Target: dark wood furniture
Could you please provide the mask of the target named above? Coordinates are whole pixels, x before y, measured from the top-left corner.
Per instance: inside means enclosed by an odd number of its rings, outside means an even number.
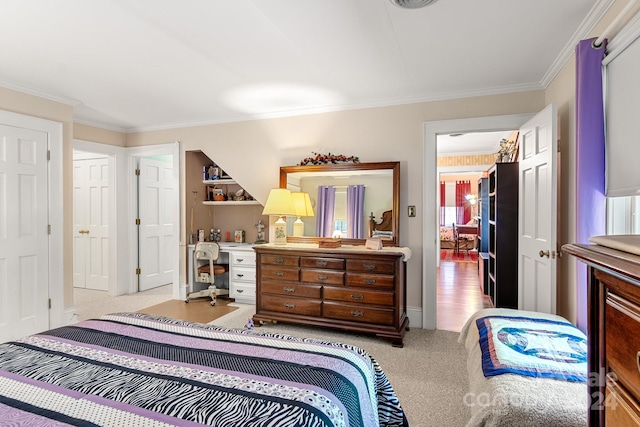
[[[569,244],[562,247],[563,252],[573,255],[588,265],[588,368],[590,373],[589,386],[589,426],[640,426],[640,256],[597,245]]]
[[[518,178],[519,174],[518,163],[496,163],[488,170],[488,194],[489,216],[488,220],[489,288],[493,288],[495,293],[492,300],[495,307],[500,308],[518,308],[518,199],[519,187]]]
[[[369,237],[373,236],[375,231],[380,231],[393,232],[393,212],[390,210],[382,212],[382,217],[380,223],[377,223],[372,212],[369,221]]]
[[[266,321],[278,321],[336,328],[364,333],[370,333],[391,340],[393,346],[402,347],[404,334],[410,325],[406,310],[406,263],[401,248],[387,248],[378,251],[368,250],[361,246],[351,246],[333,249],[320,249],[309,244],[290,244],[282,246],[269,245],[255,245],[257,274],[256,279],[256,313],[253,318],[256,325]]]

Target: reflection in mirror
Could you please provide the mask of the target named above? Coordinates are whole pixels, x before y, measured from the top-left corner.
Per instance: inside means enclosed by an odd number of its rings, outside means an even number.
[[[288,188],[293,192],[304,192],[309,194],[314,213],[311,217],[303,218],[304,226],[303,237],[288,238],[292,241],[312,241],[322,237],[341,237],[344,244],[360,244],[368,237],[380,237],[387,246],[397,245],[397,232],[398,228],[397,213],[399,180],[399,162],[385,162],[383,163],[370,163],[281,167],[280,186]],[[287,234],[291,236],[296,217],[288,218],[289,230]]]

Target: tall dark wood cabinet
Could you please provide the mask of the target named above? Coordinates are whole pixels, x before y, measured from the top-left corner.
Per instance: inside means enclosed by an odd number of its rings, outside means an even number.
[[[494,306],[508,308],[518,308],[518,208],[519,178],[518,163],[496,163],[488,170],[488,246],[489,260],[488,285]]]

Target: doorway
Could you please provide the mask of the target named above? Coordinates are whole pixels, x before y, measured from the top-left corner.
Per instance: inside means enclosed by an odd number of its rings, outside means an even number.
[[[503,131],[517,129],[534,115],[531,114],[522,114],[518,115],[511,115],[427,122],[424,126],[424,183],[423,208],[424,216],[423,231],[423,296],[422,307],[423,323],[422,327],[426,329],[437,329],[437,289],[438,285],[437,274],[437,261],[439,257],[439,232],[440,226],[439,209],[434,208],[439,205],[437,150],[438,146],[437,141],[439,135],[448,135],[458,133]]]

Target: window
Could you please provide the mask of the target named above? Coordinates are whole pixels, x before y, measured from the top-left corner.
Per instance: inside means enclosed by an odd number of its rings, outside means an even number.
[[[640,211],[640,196],[630,196],[626,197],[607,197],[607,222],[606,226],[607,230],[607,235],[634,234],[640,234],[640,215],[636,214]]]
[[[347,220],[335,220],[334,223],[334,231],[332,235],[332,237],[336,237],[345,238],[347,237]]]

